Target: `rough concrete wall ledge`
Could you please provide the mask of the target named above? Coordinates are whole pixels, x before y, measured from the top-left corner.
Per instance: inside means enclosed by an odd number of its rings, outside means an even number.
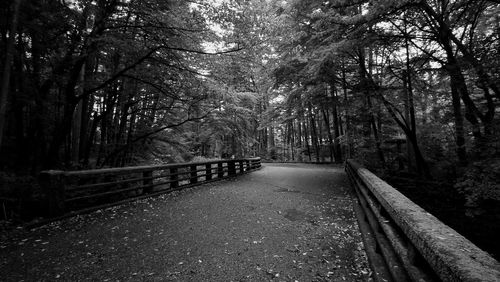
[[[398,191],[369,171],[353,161],[349,161],[349,165],[351,165],[368,188],[373,194],[395,222],[402,230],[443,281],[500,281],[500,263],[460,234],[414,203]]]

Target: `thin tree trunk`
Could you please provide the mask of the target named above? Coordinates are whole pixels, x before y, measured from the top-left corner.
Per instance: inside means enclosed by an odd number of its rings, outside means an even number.
[[[379,159],[381,163],[382,167],[385,167],[385,158],[384,153],[381,147],[381,139],[379,133],[379,129],[376,124],[374,115],[372,113],[370,116],[370,122],[372,129],[373,135],[375,142],[376,149]],[[368,96],[368,101],[370,109],[372,108],[371,100]]]
[[[445,67],[450,77],[451,82],[453,83],[463,102],[466,108],[465,115],[466,119],[472,124],[473,128],[473,136],[477,138],[481,137],[481,130],[480,132],[478,117],[481,121],[484,119],[483,115],[479,109],[475,105],[469,94],[465,80],[465,79],[451,48],[452,47],[448,45],[444,45],[447,55],[448,64]]]
[[[311,126],[310,125],[311,131],[311,140],[316,152],[316,161],[319,162],[319,152],[318,139],[315,121],[315,118],[312,112],[312,106],[310,102],[308,108],[309,114],[309,118]]]
[[[83,109],[85,105],[84,106],[83,100],[80,100],[77,105],[74,113],[72,130],[71,137],[72,137],[71,142],[71,148],[72,150],[71,155],[71,159],[74,164],[78,164],[80,159],[80,148],[81,134],[84,111]],[[80,81],[81,85],[77,94],[83,96],[84,88],[83,90],[85,71],[85,64],[83,64],[80,73]]]
[[[460,165],[467,165],[466,147],[465,149],[464,127],[463,118],[461,110],[460,96],[456,87],[452,79],[450,84],[452,96],[452,101],[454,114],[455,126],[455,136],[457,148],[457,155]]]
[[[324,120],[327,130],[327,134],[329,143],[329,147],[330,157],[331,162],[335,162],[333,161],[336,160],[334,152],[334,147],[330,124],[328,115],[324,108],[322,108],[322,112]]]
[[[379,132],[381,126],[377,126],[377,125],[374,113],[374,107],[371,100],[371,94],[369,89],[367,88],[364,93],[366,98],[367,111],[368,121],[367,126],[369,131],[370,127],[371,129],[375,143],[375,148],[382,166],[385,167],[385,157],[383,151],[381,147],[381,138]],[[359,71],[361,75],[361,81],[366,82],[368,85],[371,84],[374,86],[378,86],[373,80],[372,70],[373,68],[373,53],[371,48],[369,48],[368,69],[366,68],[365,61],[365,56],[364,49],[361,49],[360,54],[360,59],[359,64],[360,68]],[[368,131],[368,135],[370,132]]]
[[[12,18],[10,25],[9,36],[6,47],[5,54],[5,59],[2,78],[2,83],[0,91],[0,149],[2,144],[4,128],[6,123],[7,101],[9,91],[9,87],[11,71],[14,49],[15,39],[15,35],[17,32],[17,28],[19,12],[21,0],[15,0],[12,4],[13,9]]]
[[[310,162],[312,162],[312,160],[310,146],[308,138],[309,135],[307,125],[307,121],[304,121],[303,123],[304,141],[306,145],[308,157]]]
[[[407,146],[406,146],[408,165],[408,172],[415,171],[419,174],[421,173],[421,169],[419,168],[415,159],[415,154],[413,150],[413,146],[409,146],[411,143],[410,136],[406,135],[406,142]],[[412,105],[410,103],[410,98],[408,83],[408,77],[405,71],[403,71],[402,80],[403,78],[403,92],[405,95],[405,104],[404,102],[405,110],[405,117],[406,121],[410,121],[412,118],[410,113]],[[410,131],[413,131],[413,127],[411,121],[408,126]]]
[[[346,74],[345,63],[346,62],[342,61],[342,86],[344,99],[345,109],[345,133],[346,137],[347,149],[346,158],[350,158],[352,157],[353,145],[351,141],[351,133],[352,135],[351,129],[350,118],[348,110],[349,108],[349,102],[347,92],[348,92]]]
[[[330,86],[331,90],[332,100],[332,110],[334,133],[334,138],[333,142],[334,144],[334,148],[335,162],[337,163],[341,163],[343,159],[342,155],[341,146],[339,141],[340,135],[340,124],[338,108],[338,102],[335,85],[332,83]]]
[[[290,140],[290,144],[291,158],[293,162],[295,159],[294,151],[295,135],[294,120],[290,121],[290,131],[291,129],[290,135],[291,139]]]
[[[92,119],[89,133],[87,138],[86,139],[86,144],[84,148],[83,163],[84,166],[88,166],[90,161],[90,156],[92,148],[94,145],[94,141],[97,130],[97,127],[99,123],[101,118],[95,113]]]
[[[53,168],[59,160],[59,151],[68,139],[66,138],[70,135],[73,123],[73,117],[75,108],[79,101],[75,93],[75,88],[79,80],[81,69],[86,60],[86,57],[82,57],[76,61],[70,72],[69,77],[64,90],[64,102],[63,117],[55,127],[52,141],[49,147],[48,156],[45,162],[46,168]]]
[[[303,144],[302,139],[303,141],[302,127],[301,122],[302,124],[302,120],[300,117],[297,122],[298,123],[297,128],[297,138],[298,144],[296,145],[300,148],[302,148]]]
[[[321,158],[321,162],[324,162],[325,160],[324,154],[322,153],[323,145],[323,127],[324,127],[322,123],[321,118],[318,113],[318,115],[315,115],[315,121],[317,125],[318,131],[318,147],[319,155]]]

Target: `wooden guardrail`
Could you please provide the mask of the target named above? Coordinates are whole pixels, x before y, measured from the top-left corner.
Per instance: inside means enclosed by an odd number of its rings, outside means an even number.
[[[127,198],[134,198],[155,195],[181,189],[199,184],[234,176],[260,168],[261,164],[260,158],[221,160],[208,162],[186,163],[149,166],[98,169],[75,171],[65,171],[53,170],[40,172],[40,184],[47,200],[50,216],[57,216],[71,210],[76,210],[118,201]]]
[[[378,281],[500,281],[500,263],[465,238],[414,203],[378,177],[352,160],[348,160],[346,164],[346,170],[352,183],[355,188],[359,204],[356,212],[363,215],[358,217],[364,238],[365,244],[375,246],[375,251],[367,251],[370,263],[374,271],[374,279]]]

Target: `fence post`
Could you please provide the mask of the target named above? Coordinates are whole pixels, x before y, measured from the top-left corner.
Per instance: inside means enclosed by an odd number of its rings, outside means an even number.
[[[170,178],[171,182],[170,184],[170,188],[174,188],[174,189],[178,187],[178,171],[177,167],[173,167],[171,168],[170,169]]]
[[[224,163],[220,162],[218,164],[218,178],[222,178],[224,177],[224,173],[223,164]]]
[[[236,167],[235,163],[237,163],[233,160],[229,160],[228,163],[228,175],[235,175],[236,173]]]
[[[48,208],[49,216],[53,217],[64,214],[65,210],[65,179],[63,171],[55,170],[50,170],[48,171],[41,171],[39,178],[39,182],[46,198]]]
[[[206,164],[206,178],[205,178],[207,181],[212,179],[212,170],[210,162],[209,164]]]
[[[194,184],[198,182],[197,169],[197,165],[191,165],[190,168],[190,183]]]
[[[240,160],[239,163],[240,173],[244,173],[245,170],[243,164],[243,160]]]
[[[143,189],[143,193],[151,193],[153,190],[153,178],[152,180],[153,172],[151,171],[144,171],[143,174],[143,184],[144,188]]]

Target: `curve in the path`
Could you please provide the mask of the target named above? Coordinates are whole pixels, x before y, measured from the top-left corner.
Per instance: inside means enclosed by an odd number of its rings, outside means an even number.
[[[54,223],[29,232],[18,233],[16,238],[4,239],[0,243],[0,276],[5,281],[59,280],[64,281],[88,280],[111,281],[342,281],[366,281],[369,277],[369,271],[354,213],[347,179],[341,167],[320,165],[287,165],[267,164],[260,170],[234,179],[200,186],[178,193],[145,200]]]

